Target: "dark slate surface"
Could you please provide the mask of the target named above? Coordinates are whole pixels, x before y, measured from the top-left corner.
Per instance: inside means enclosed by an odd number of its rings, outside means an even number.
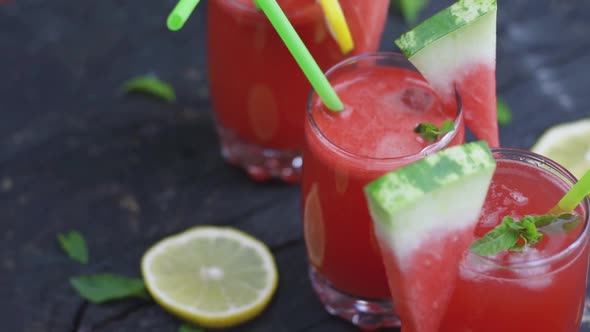
[[[234,225],[260,238],[273,249],[280,269],[281,283],[272,305],[258,319],[230,331],[355,331],[353,327],[327,315],[313,295],[306,277],[304,250],[301,236],[298,188],[277,183],[254,184],[241,171],[222,163],[212,125],[205,72],[205,1],[184,31],[170,34],[162,25],[174,1],[114,1],[19,0],[0,6],[0,214],[0,312],[3,318],[2,332],[176,331],[180,322],[151,303],[128,301],[106,306],[89,305],[79,298],[69,286],[67,279],[74,274],[109,271],[139,277],[139,260],[144,251],[159,239],[197,224]],[[502,145],[526,148],[552,123],[589,117],[590,93],[590,3],[583,0],[503,0],[499,15],[498,64],[498,90],[514,109],[515,123],[502,129]],[[130,77],[151,72],[175,84],[180,101],[171,105],[140,97],[122,97],[117,90],[121,82]],[[83,268],[64,257],[55,242],[56,233],[78,228],[88,237],[92,264]],[[391,15],[381,49],[394,50],[393,39],[407,28],[398,16]],[[450,1],[435,1],[423,17],[445,6]]]

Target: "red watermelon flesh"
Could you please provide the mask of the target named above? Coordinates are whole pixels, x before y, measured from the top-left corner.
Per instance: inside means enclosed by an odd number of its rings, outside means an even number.
[[[431,233],[430,240],[425,242],[408,257],[403,257],[403,262],[398,259],[392,249],[386,241],[379,241],[396,313],[400,316],[402,323],[402,332],[438,332],[439,326],[451,296],[458,273],[458,267],[464,253],[474,240],[472,225],[459,232],[454,231],[443,234],[439,231]]]

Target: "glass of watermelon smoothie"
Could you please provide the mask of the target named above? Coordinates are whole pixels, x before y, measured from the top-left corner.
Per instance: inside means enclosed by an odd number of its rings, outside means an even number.
[[[349,58],[331,68],[326,74],[345,106],[343,112],[332,112],[325,107],[314,92],[310,97],[305,128],[304,162],[302,185],[303,226],[310,267],[310,277],[315,290],[326,308],[331,314],[338,315],[364,328],[399,325],[399,321],[392,311],[391,299],[379,248],[373,233],[372,224],[363,191],[366,184],[387,172],[411,163],[446,147],[464,142],[464,128],[459,95],[453,108],[446,108],[423,78],[403,55],[395,53],[376,53]],[[429,141],[413,131],[419,123],[429,123],[439,126],[446,121],[452,122],[455,129],[438,137],[435,141]]]
[[[440,330],[444,332],[471,331],[485,332],[550,331],[570,332],[579,331],[586,297],[589,245],[589,219],[590,203],[587,197],[573,212],[580,217],[578,226],[566,232],[562,226],[547,230],[541,242],[520,252],[505,251],[490,257],[484,257],[468,252],[461,263],[459,277]],[[493,149],[497,167],[475,233],[476,237],[481,237],[501,222],[502,217],[509,215],[519,219],[526,215],[538,215],[547,213],[573,185],[576,180],[567,170],[554,162],[531,152],[512,149]]]
[[[223,156],[229,162],[243,167],[253,179],[260,180],[279,178],[289,182],[299,182],[302,162],[301,155],[304,140],[305,104],[311,86],[263,12],[255,7],[253,0],[213,0],[208,2],[208,76],[212,103]],[[359,1],[355,0],[339,0],[353,39],[354,49],[345,55],[331,34],[324,12],[316,0],[278,0],[279,4],[319,65],[324,70],[348,57],[377,50],[385,23],[390,0]]]

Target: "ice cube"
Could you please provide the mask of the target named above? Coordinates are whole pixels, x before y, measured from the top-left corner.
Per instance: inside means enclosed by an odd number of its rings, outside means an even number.
[[[490,278],[494,278],[491,272],[498,269],[499,267],[491,262],[495,260],[496,258],[500,261],[500,257],[505,255],[505,253],[500,253],[495,256],[493,256],[495,259],[490,258],[490,261],[482,260],[482,258],[476,255],[470,253],[465,255],[460,267],[460,278],[466,280],[478,282],[482,282]]]
[[[479,223],[484,227],[488,228],[492,228],[498,225],[503,217],[507,215],[506,212],[507,209],[504,207],[498,207],[494,209],[486,209],[485,205]]]
[[[532,267],[521,267],[512,270],[513,273],[518,279],[514,281],[523,287],[535,290],[541,290],[549,286],[552,282],[553,274],[549,273],[551,268],[550,264],[541,265]],[[512,253],[509,258],[509,262],[512,264],[518,264],[520,265],[524,262],[529,262],[544,258],[543,253],[537,249],[529,247],[519,253]]]
[[[402,103],[406,106],[408,111],[418,111],[422,112],[426,111],[431,108],[434,101],[434,99],[430,91],[423,88],[417,87],[407,87],[401,94],[401,99]]]
[[[590,298],[587,297],[585,300],[584,310],[583,312],[582,323],[585,324],[590,323]]]
[[[411,136],[402,134],[404,132],[392,131],[377,140],[370,153],[371,157],[378,158],[391,158],[411,155],[417,153],[423,149],[423,145]]]
[[[517,191],[511,191],[509,194],[513,201],[517,206],[523,206],[527,204],[529,199],[522,193]]]

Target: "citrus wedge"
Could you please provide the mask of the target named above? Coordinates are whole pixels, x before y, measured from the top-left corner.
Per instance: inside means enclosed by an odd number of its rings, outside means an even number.
[[[142,259],[141,268],[146,285],[154,300],[171,313],[203,327],[214,328],[223,328],[237,325],[253,318],[263,311],[270,301],[277,287],[278,273],[272,254],[262,242],[241,231],[226,227],[200,226],[162,240],[147,251]]]
[[[570,171],[579,179],[590,167],[590,118],[570,122],[562,123],[554,126],[545,131],[531,149],[534,152],[545,156],[555,161],[565,167]]]
[[[354,48],[354,44],[350,30],[343,12],[338,0],[318,0],[324,12],[328,28],[332,36],[338,44],[343,54],[347,54]]]

